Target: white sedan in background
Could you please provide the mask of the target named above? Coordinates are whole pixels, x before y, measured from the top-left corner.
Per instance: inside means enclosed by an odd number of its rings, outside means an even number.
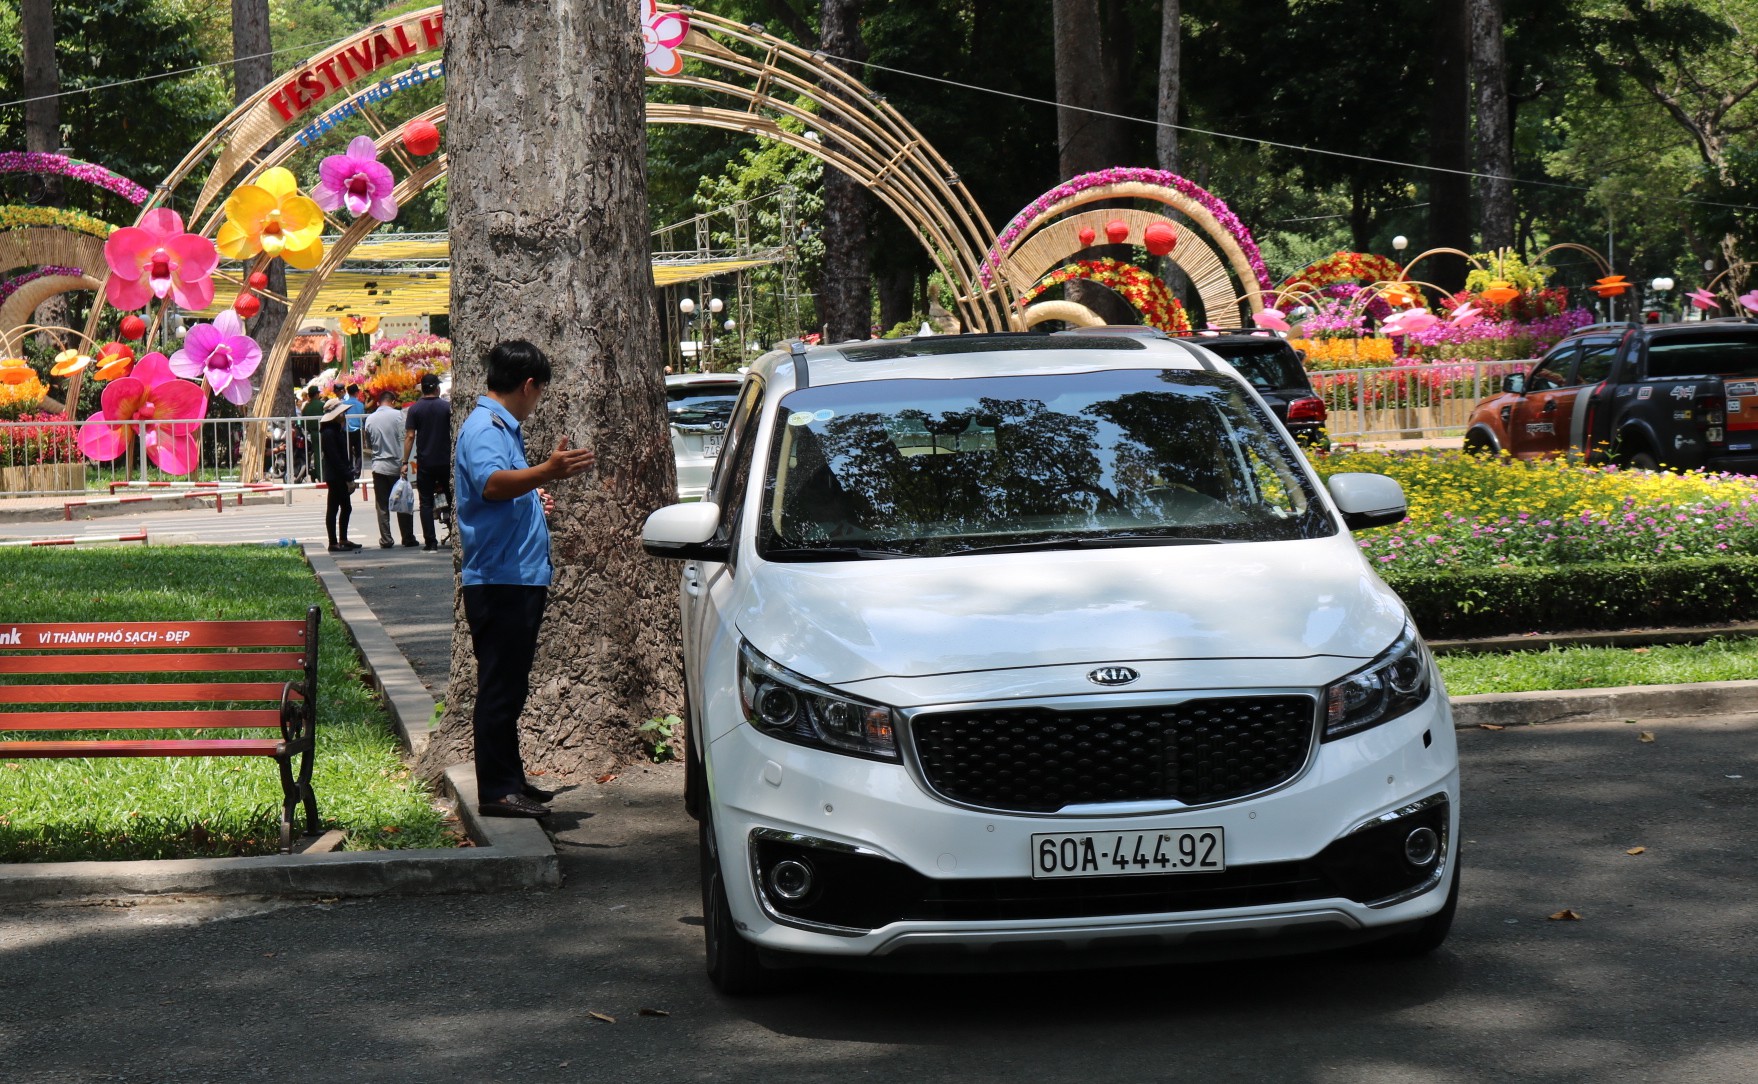
[[[677,470],[678,500],[694,501],[702,498],[721,449],[724,433],[743,377],[738,374],[710,373],[686,373],[666,376],[667,409]]]

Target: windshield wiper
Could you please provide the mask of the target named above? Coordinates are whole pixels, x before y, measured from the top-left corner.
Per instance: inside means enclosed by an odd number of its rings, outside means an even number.
[[[908,558],[912,555],[893,550],[864,548],[854,546],[835,545],[831,546],[795,547],[775,547],[759,552],[765,561],[829,561],[855,559],[891,559]]]
[[[1194,545],[1221,544],[1221,539],[1132,533],[1127,534],[1089,535],[972,547],[944,552],[943,556],[955,556],[967,554],[1017,552],[1040,550],[1106,548],[1164,545]]]

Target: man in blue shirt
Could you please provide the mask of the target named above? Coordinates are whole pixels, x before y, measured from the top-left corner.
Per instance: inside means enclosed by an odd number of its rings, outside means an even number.
[[[366,410],[364,403],[359,397],[360,387],[356,384],[347,384],[344,389],[345,394],[340,401],[348,405],[345,419],[347,431],[348,448],[358,474],[362,465],[362,428],[365,422]]]
[[[539,486],[583,473],[596,463],[593,450],[571,448],[564,437],[546,461],[533,468],[526,460],[521,429],[551,380],[552,366],[540,350],[528,342],[513,340],[494,346],[485,362],[487,390],[460,428],[455,453],[455,523],[463,548],[462,594],[479,674],[473,724],[479,810],[487,816],[544,817],[551,794],[527,782],[519,749],[517,724],[529,692],[529,677],[552,573],[546,515],[553,503]]]

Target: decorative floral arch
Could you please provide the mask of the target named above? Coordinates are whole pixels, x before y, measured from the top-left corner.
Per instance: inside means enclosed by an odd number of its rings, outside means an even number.
[[[67,157],[59,154],[36,152],[0,152],[0,173],[28,173],[47,176],[59,176],[107,190],[138,206],[146,200],[149,194],[147,189],[133,181],[100,165]]]
[[[1166,284],[1156,276],[1132,264],[1107,258],[1070,263],[1053,271],[1023,295],[1018,303],[1022,308],[1051,288],[1076,280],[1090,281],[1112,289],[1142,315],[1145,324],[1173,334],[1189,333],[1191,327],[1183,306],[1171,293]]]
[[[1403,269],[1395,260],[1374,254],[1348,251],[1339,251],[1314,263],[1283,280],[1277,287],[1278,292],[1302,288],[1318,289],[1346,283],[1362,285],[1396,281],[1402,277]]]

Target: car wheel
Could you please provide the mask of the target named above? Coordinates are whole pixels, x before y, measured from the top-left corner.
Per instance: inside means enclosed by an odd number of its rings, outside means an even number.
[[[1428,955],[1441,946],[1448,936],[1455,917],[1459,895],[1462,873],[1455,853],[1452,881],[1444,907],[1432,916],[1413,922],[1389,936],[1364,946],[1368,955],[1381,959],[1409,959]]]
[[[731,914],[717,850],[711,812],[705,805],[699,823],[701,882],[705,939],[705,963],[710,982],[720,993],[733,996],[761,993],[775,988],[775,973],[762,963],[755,945],[738,932]]]
[[[1464,454],[1476,456],[1493,456],[1495,452],[1494,445],[1488,440],[1477,434],[1471,434],[1466,437],[1463,447]]]
[[[1656,456],[1646,452],[1631,453],[1627,458],[1629,468],[1654,472],[1658,472],[1661,468]]]

